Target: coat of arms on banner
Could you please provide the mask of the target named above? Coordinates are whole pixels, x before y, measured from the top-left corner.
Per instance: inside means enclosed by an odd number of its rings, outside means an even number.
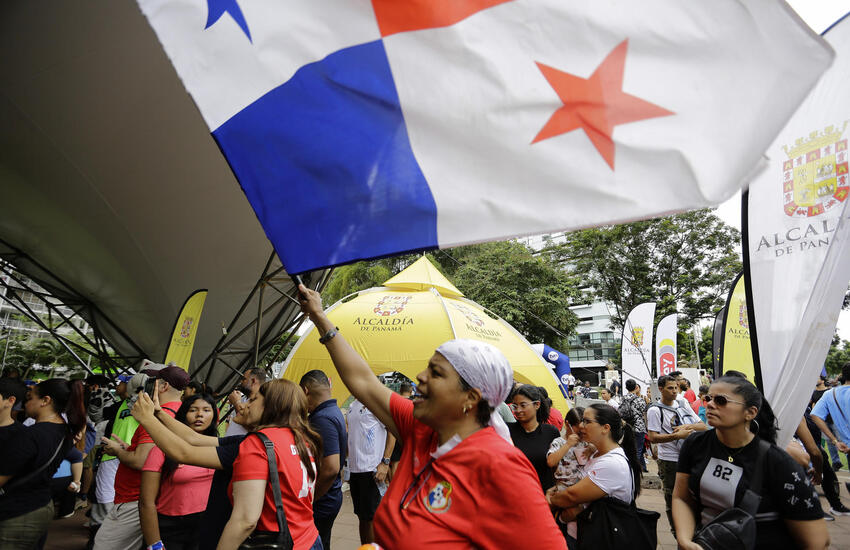
[[[632,337],[631,340],[632,344],[636,347],[641,347],[644,342],[644,329],[641,327],[631,328]]]
[[[739,322],[740,326],[748,330],[749,329],[747,307],[746,302],[741,301],[739,305]]]
[[[812,217],[817,216],[841,204],[847,197],[850,192],[850,182],[848,178],[848,140],[841,137],[849,121],[845,121],[841,130],[829,125],[823,132],[816,131],[811,133],[808,139],[798,138],[793,147],[784,146],[788,159],[783,164],[783,177],[784,211],[790,217]]]
[[[400,313],[404,308],[411,298],[411,296],[405,296],[389,295],[381,298],[377,303],[373,310],[376,315],[383,316],[390,316]]]
[[[181,328],[180,335],[184,339],[190,337],[194,318],[188,316],[184,321]]]
[[[462,313],[466,318],[469,321],[477,326],[481,327],[485,325],[485,321],[472,309],[462,304],[452,303],[451,305],[456,309]]]

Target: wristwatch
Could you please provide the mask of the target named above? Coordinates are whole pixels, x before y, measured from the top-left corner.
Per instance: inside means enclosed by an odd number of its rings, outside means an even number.
[[[381,459],[381,463],[385,465],[389,466],[391,461],[390,458],[387,458],[385,457]]]
[[[328,331],[322,336],[319,338],[319,342],[324,345],[337,335],[339,332],[339,327],[334,327]]]

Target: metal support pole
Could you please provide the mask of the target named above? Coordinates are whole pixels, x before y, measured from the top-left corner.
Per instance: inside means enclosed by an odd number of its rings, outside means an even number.
[[[3,357],[2,362],[2,366],[0,366],[0,376],[5,372],[5,363],[10,340],[12,332],[11,329],[7,328],[6,340]],[[8,315],[7,318],[8,320]]]
[[[261,284],[258,300],[258,315],[256,324],[255,339],[254,362],[254,368],[257,368],[259,357],[260,335],[263,316],[263,300],[266,283],[264,279]]]

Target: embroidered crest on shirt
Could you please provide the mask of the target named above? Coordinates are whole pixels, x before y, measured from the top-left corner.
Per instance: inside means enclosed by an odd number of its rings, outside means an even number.
[[[450,483],[446,481],[440,481],[423,497],[423,502],[427,510],[433,513],[444,513],[448,511],[451,505],[451,500],[450,496],[452,491],[452,487]]]

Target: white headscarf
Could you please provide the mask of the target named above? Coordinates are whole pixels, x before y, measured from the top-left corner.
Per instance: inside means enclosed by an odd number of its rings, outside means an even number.
[[[512,444],[512,440],[507,426],[496,409],[507,397],[513,385],[513,371],[508,361],[501,351],[493,345],[480,341],[468,339],[455,339],[444,343],[435,350],[445,357],[467,384],[481,391],[483,399],[494,409],[489,423],[501,437]]]

